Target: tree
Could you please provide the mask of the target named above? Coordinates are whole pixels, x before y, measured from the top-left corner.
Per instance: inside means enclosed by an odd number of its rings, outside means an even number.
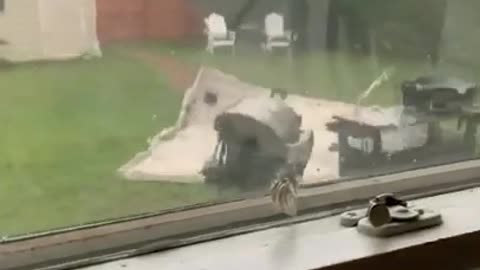
[[[289,6],[288,11],[289,9],[290,25],[291,29],[295,32],[297,38],[294,45],[297,52],[302,52],[306,50],[308,46],[308,25],[310,12],[310,8],[307,0],[289,0]]]
[[[229,27],[235,30],[237,30],[245,19],[248,14],[255,8],[260,0],[247,0],[238,13],[236,13],[230,21],[229,23]]]

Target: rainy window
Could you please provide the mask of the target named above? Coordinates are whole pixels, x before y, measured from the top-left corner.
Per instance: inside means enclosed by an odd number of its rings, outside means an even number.
[[[370,0],[358,1],[336,0],[79,0],[0,0],[0,10],[9,9],[0,19],[0,203],[0,236],[8,237],[153,213],[162,213],[199,205],[266,197],[282,218],[298,215],[297,195],[310,187],[461,162],[478,158],[477,128],[480,122],[479,85],[480,65],[479,2],[475,0]]]

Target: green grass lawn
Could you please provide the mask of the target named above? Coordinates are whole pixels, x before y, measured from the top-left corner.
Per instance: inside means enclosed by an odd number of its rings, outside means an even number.
[[[216,195],[201,185],[168,184],[155,182],[126,182],[116,174],[116,170],[136,153],[147,148],[146,139],[175,121],[182,97],[182,93],[169,88],[164,77],[150,67],[127,56],[122,51],[106,48],[104,58],[88,61],[79,60],[70,62],[26,64],[19,65],[9,70],[0,70],[0,121],[2,128],[0,136],[0,235],[9,235],[49,229],[165,209],[207,201]]]
[[[170,184],[157,182],[129,182],[117,175],[116,170],[138,152],[147,149],[147,138],[157,133],[163,128],[175,123],[183,93],[170,88],[165,77],[155,68],[129,55],[129,49],[145,50],[155,54],[172,56],[192,65],[208,64],[250,82],[269,87],[283,87],[294,93],[348,102],[355,102],[359,94],[387,67],[394,65],[397,71],[389,83],[375,91],[365,103],[386,105],[399,104],[400,92],[398,87],[401,80],[413,78],[428,70],[424,64],[398,59],[385,60],[376,67],[369,58],[351,55],[313,53],[303,59],[292,64],[283,56],[267,57],[260,50],[240,49],[236,58],[224,52],[211,56],[198,49],[149,42],[140,44],[127,44],[104,48],[104,57],[87,61],[83,60],[51,63],[22,64],[0,72],[0,123],[3,128],[0,135],[0,235],[11,235],[81,224],[135,214],[158,211],[218,199],[219,194],[201,185]]]
[[[401,100],[400,83],[408,79],[414,79],[419,76],[431,72],[431,68],[426,61],[419,59],[404,59],[396,57],[384,57],[376,62],[372,58],[361,55],[349,54],[342,52],[335,53],[331,52],[312,52],[292,62],[287,58],[285,53],[280,52],[272,56],[261,51],[259,46],[254,46],[242,44],[238,46],[236,55],[232,56],[228,50],[221,51],[213,55],[208,54],[191,47],[181,47],[173,45],[167,46],[159,46],[156,42],[145,43],[145,48],[155,53],[172,55],[184,61],[198,65],[202,64],[211,66],[236,76],[243,80],[267,87],[283,87],[290,92],[315,97],[352,103],[356,102],[358,96],[385,70],[393,66],[395,70],[389,82],[380,87],[366,100],[366,104],[375,105],[387,105],[399,104]]]

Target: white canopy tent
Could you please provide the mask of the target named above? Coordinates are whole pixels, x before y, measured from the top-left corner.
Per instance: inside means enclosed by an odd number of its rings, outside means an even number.
[[[4,0],[4,9],[0,14],[0,39],[4,44],[0,46],[0,58],[15,62],[38,60],[61,59],[75,58],[81,56],[101,56],[96,30],[96,0]]]

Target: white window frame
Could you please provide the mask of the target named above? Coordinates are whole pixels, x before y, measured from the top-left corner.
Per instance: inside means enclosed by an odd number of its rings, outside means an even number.
[[[269,197],[250,199],[145,217],[119,220],[113,222],[73,228],[14,239],[2,244],[0,250],[0,261],[5,269],[22,267],[39,268],[46,263],[55,264],[67,261],[75,265],[121,258],[213,239],[246,232],[263,229],[293,222],[300,222],[313,217],[306,215],[293,219],[283,219],[272,206]],[[319,213],[312,218],[325,217],[325,212],[320,213],[320,209],[327,210],[327,213],[338,213],[348,207],[365,203],[374,196],[386,192],[394,192],[400,195],[432,195],[432,192],[447,192],[480,186],[480,160],[475,160],[382,176],[342,182],[305,189],[300,192],[299,206],[301,211],[314,211]],[[273,223],[259,223],[259,221],[273,220]],[[96,258],[93,254],[99,254]]]

